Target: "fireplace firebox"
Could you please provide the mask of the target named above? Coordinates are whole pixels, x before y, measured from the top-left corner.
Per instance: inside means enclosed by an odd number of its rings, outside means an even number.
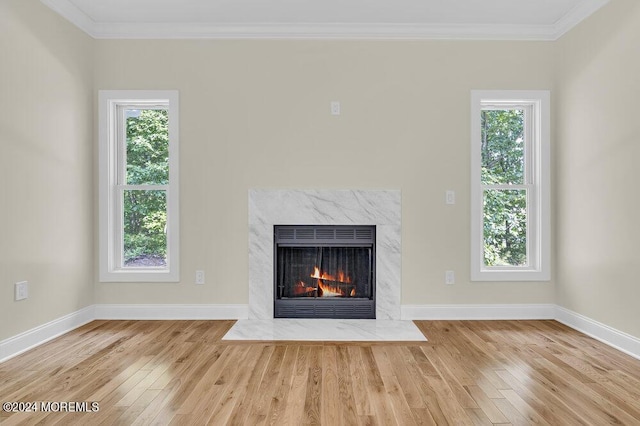
[[[375,319],[375,226],[283,225],[275,225],[274,233],[274,318],[346,318]]]

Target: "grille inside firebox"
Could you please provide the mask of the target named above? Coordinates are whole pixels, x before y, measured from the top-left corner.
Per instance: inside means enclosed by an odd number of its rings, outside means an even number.
[[[274,227],[274,317],[279,318],[375,318],[375,226],[333,226],[319,225],[307,226],[279,225]]]

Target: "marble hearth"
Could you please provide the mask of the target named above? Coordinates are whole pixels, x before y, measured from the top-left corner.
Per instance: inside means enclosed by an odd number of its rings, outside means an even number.
[[[273,225],[376,225],[376,320],[400,320],[401,282],[401,194],[399,190],[272,190],[254,189],[249,192],[249,319],[258,320],[273,319],[274,292],[273,273],[274,250],[273,241]]]

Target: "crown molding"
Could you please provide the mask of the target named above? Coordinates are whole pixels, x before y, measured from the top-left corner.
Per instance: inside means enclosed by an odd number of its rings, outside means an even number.
[[[41,0],[41,2],[96,39],[296,39],[319,40],[507,40],[554,41],[611,0],[586,0],[574,8],[556,23],[548,25],[499,25],[477,24],[421,24],[417,23],[395,24],[381,23],[359,24],[344,24],[330,23],[308,24],[243,23],[220,24],[214,23],[196,24],[174,23],[110,23],[96,22],[68,0]]]
[[[527,26],[503,25],[499,26],[481,25],[431,25],[409,24],[238,24],[128,24],[96,24],[89,34],[96,39],[234,39],[238,40],[257,39],[348,40],[547,40],[555,40],[555,26]]]
[[[39,0],[45,5],[69,21],[77,27],[94,38],[98,38],[95,34],[95,30],[98,24],[81,10],[68,0]]]
[[[556,35],[555,39],[558,39],[562,36],[608,3],[611,1],[609,0],[588,0],[579,4],[571,10],[571,11],[554,24]]]

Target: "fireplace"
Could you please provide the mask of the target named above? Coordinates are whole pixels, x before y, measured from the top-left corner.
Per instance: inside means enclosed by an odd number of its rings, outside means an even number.
[[[250,189],[248,193],[248,217],[249,221],[248,254],[249,267],[248,286],[249,309],[247,315],[248,319],[273,319],[275,301],[274,270],[274,226],[286,224],[297,225],[370,225],[375,227],[375,319],[380,320],[401,320],[401,312],[401,194],[400,190],[376,190],[360,189],[348,190]]]
[[[341,226],[323,225],[275,225],[274,230],[274,318],[355,318],[364,319],[375,318],[375,254],[376,226],[345,225]]]

